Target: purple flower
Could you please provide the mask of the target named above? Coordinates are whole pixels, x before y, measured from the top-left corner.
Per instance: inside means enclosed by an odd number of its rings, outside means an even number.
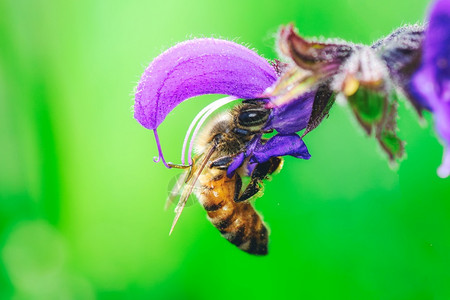
[[[193,135],[195,136],[201,125],[211,113],[219,107],[237,99],[252,99],[260,97],[278,78],[278,69],[284,67],[280,64],[272,65],[253,51],[243,46],[230,41],[210,38],[185,41],[176,45],[158,56],[147,68],[141,78],[135,95],[134,116],[141,125],[154,131],[160,157],[154,161],[162,160],[165,165],[169,167],[163,156],[157,132],[158,127],[169,113],[180,103],[192,97],[207,94],[223,94],[231,96],[212,103],[203,109],[195,119],[188,130],[182,152],[182,164],[184,164],[184,151],[188,138],[196,123],[198,123]],[[266,142],[259,137],[253,140],[255,155],[262,151],[269,155],[290,155],[304,158],[308,157],[307,150],[300,138],[293,133],[305,129],[310,116],[314,94],[309,93],[292,102],[289,106],[273,108],[266,129],[275,129],[280,133]],[[232,166],[238,168],[242,163],[239,158],[253,156],[253,152],[238,155]],[[191,155],[193,141],[191,139],[188,162],[192,164]],[[289,144],[283,145],[277,142],[283,139],[289,140]],[[262,156],[258,156],[257,162],[262,161]]]
[[[450,72],[450,0],[439,0],[434,3],[429,16],[429,23],[425,35],[425,39],[423,45],[422,63],[420,68],[414,75],[412,81],[412,88],[416,95],[424,104],[430,108],[434,115],[436,129],[443,140],[445,147],[443,161],[442,165],[438,168],[438,175],[443,178],[450,176]]]
[[[249,157],[249,168],[254,167],[254,163],[262,163],[269,160],[272,157],[289,155],[294,157],[308,160],[311,156],[308,151],[308,150],[301,137],[294,133],[289,134],[278,134],[267,140],[263,139],[259,136],[254,138],[249,144],[247,151],[238,154],[230,165],[227,170],[227,175],[230,179],[236,170],[243,164],[245,158]]]
[[[271,157],[278,156],[290,155],[299,158],[305,159],[309,159],[310,155],[307,150],[306,146],[301,139],[297,134],[290,134],[288,135],[276,135],[265,143],[257,145],[250,160],[254,162],[262,163],[270,159]]]

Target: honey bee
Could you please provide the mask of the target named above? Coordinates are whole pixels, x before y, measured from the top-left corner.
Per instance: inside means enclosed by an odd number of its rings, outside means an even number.
[[[263,102],[256,100],[246,100],[241,104],[219,115],[205,126],[200,133],[195,148],[197,154],[194,158],[192,164],[179,180],[185,183],[181,188],[176,185],[169,198],[181,194],[178,204],[175,210],[176,214],[171,231],[175,225],[183,209],[190,194],[194,193],[207,212],[208,218],[213,225],[219,230],[223,237],[247,253],[258,255],[266,255],[268,251],[268,230],[261,217],[255,210],[249,200],[261,196],[262,181],[275,172],[281,169],[283,161],[281,157],[273,157],[266,162],[257,164],[251,167],[247,157],[242,166],[238,168],[230,179],[227,175],[227,170],[236,155],[246,150],[248,143],[257,135],[267,133],[263,129],[269,117],[271,110],[264,107]],[[249,176],[249,183],[243,188],[242,177]],[[186,166],[172,165],[173,167],[186,168]]]

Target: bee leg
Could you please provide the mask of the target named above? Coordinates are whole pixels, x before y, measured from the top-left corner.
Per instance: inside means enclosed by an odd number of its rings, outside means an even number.
[[[271,164],[271,165],[268,172],[268,175],[270,175],[279,170],[282,166],[282,161],[283,161],[281,157],[273,157],[269,160]]]
[[[239,202],[239,197],[242,187],[242,180],[240,176],[236,172],[235,177],[236,181],[235,182],[235,189],[234,198],[234,202]]]
[[[251,178],[249,183],[243,192],[239,197],[238,199],[235,199],[235,202],[241,202],[247,200],[256,194],[261,190],[261,186],[260,184],[264,178],[265,178],[268,173],[270,166],[270,161],[260,164],[257,165],[251,175]]]
[[[258,164],[253,171],[251,175],[251,179],[249,183],[243,193],[237,198],[235,196],[235,202],[241,202],[247,200],[256,194],[261,190],[262,185],[262,181],[268,177],[266,176],[273,173],[278,170],[281,165],[282,159],[278,157],[272,157],[269,161],[262,163]]]
[[[169,167],[179,169],[188,169],[192,167],[191,165],[187,165],[175,164],[169,162],[168,165]]]
[[[274,129],[271,129],[267,130],[263,130],[262,133],[270,133],[274,132]]]
[[[224,156],[217,159],[210,164],[210,168],[215,168],[223,170],[226,170],[231,163],[233,159],[233,157],[231,156]]]
[[[268,161],[263,163],[257,164],[251,175],[251,179],[249,183],[244,191],[236,200],[235,196],[235,202],[241,202],[247,200],[256,194],[261,190],[262,180],[266,179],[268,175],[272,174],[280,167],[282,160],[278,157],[273,157]]]

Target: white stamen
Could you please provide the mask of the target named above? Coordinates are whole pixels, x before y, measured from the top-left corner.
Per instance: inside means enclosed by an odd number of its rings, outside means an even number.
[[[207,106],[207,107],[211,107],[209,109],[203,116],[198,123],[191,138],[188,154],[188,163],[192,165],[192,151],[194,142],[200,128],[206,120],[214,111],[223,106],[229,103],[238,99],[239,98],[237,98],[233,96],[229,96],[229,97],[222,98],[214,102]]]
[[[185,151],[188,140],[191,132],[193,128],[197,122],[200,118],[202,116],[208,111],[209,111],[211,107],[217,103],[217,102],[222,100],[223,99],[219,99],[211,103],[202,109],[195,117],[191,123],[186,133],[183,144],[181,154],[181,164],[184,165],[185,163]]]

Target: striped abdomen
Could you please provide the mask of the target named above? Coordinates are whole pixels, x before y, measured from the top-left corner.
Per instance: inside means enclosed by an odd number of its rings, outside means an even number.
[[[210,221],[221,232],[222,236],[241,249],[251,254],[262,255],[267,254],[268,232],[260,216],[249,202],[241,202],[237,203],[234,201],[235,193],[235,185],[236,181],[235,176],[231,179],[227,178],[225,171],[207,169],[199,178],[200,187],[195,192],[200,202],[206,210]]]

